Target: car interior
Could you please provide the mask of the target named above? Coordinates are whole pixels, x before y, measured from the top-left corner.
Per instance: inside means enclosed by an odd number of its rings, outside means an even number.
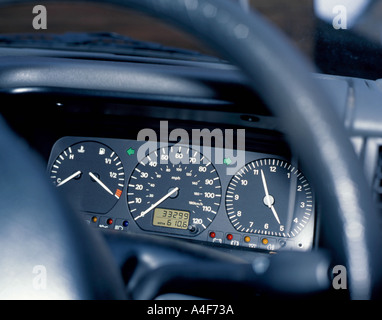
[[[287,33],[308,32],[302,29],[282,30],[277,24],[284,19],[280,1],[248,1],[226,0],[138,0],[58,1],[6,1],[0,1],[3,10],[0,34],[0,197],[2,257],[0,261],[0,299],[93,300],[201,300],[322,299],[359,300],[380,299],[382,289],[381,218],[382,196],[382,112],[380,107],[382,70],[378,65],[381,49],[380,39],[371,32],[381,20],[382,10],[380,1],[358,1],[365,4],[354,9],[348,1],[334,11],[334,1],[308,1],[317,14],[314,19],[313,48],[291,40]],[[107,30],[54,32],[53,15],[76,25],[79,14],[92,25],[105,18],[112,7],[111,22],[118,26],[120,21],[132,26],[132,37]],[[154,38],[149,38],[133,18],[140,22],[155,18]],[[28,32],[6,26],[22,14],[26,17]],[[264,13],[273,2],[276,14],[269,19]],[[349,16],[346,27],[344,19],[333,21],[346,10]],[[289,6],[302,6],[301,1],[292,1]],[[287,17],[288,24],[297,17]],[[167,43],[169,37],[179,42]]]

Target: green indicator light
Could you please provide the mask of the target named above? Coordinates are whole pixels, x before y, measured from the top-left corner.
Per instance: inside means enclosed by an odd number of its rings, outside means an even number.
[[[127,151],[126,151],[129,156],[133,155],[134,153],[135,155],[135,150],[130,147]]]
[[[229,165],[233,162],[232,161],[230,158],[224,158],[223,161],[224,164]]]

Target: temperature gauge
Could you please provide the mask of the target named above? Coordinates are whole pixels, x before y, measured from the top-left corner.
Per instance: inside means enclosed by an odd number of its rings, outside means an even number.
[[[117,154],[111,149],[105,145],[97,142],[87,141],[75,144],[62,151],[52,164],[50,170],[50,178],[55,186],[65,195],[74,210],[79,211],[103,214],[111,210],[122,195],[125,179],[124,169],[121,161]]]

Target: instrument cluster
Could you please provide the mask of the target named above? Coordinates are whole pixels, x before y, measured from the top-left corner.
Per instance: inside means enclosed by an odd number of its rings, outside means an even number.
[[[253,152],[199,146],[104,138],[64,137],[57,141],[52,149],[47,170],[53,184],[64,196],[73,209],[93,227],[133,233],[148,233],[180,238],[216,246],[254,250],[308,250],[312,248],[315,222],[315,201],[312,187],[295,162],[280,156]]]

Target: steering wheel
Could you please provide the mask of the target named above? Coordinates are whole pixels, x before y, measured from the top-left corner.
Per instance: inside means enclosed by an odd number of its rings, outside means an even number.
[[[342,123],[335,115],[333,103],[312,76],[314,69],[298,51],[272,26],[256,13],[246,13],[231,1],[213,0],[115,0],[106,2],[137,9],[177,25],[196,36],[241,69],[248,78],[252,87],[261,97],[274,115],[282,119],[292,148],[296,150],[306,175],[314,186],[319,204],[324,234],[331,236],[327,243],[334,261],[346,267],[350,297],[354,299],[369,299],[375,297],[381,288],[381,260],[378,252],[381,245],[380,222],[361,166]],[[70,299],[125,298],[123,280],[107,246],[101,237],[79,222],[77,216],[70,211],[55,193],[44,175],[45,170],[37,157],[1,122],[0,127],[0,150],[7,150],[0,153],[0,200],[2,216],[2,225],[0,232],[3,254],[0,264],[0,296],[4,298],[66,298]],[[301,259],[301,268],[310,268],[309,259]],[[13,1],[1,1],[2,5]],[[319,264],[319,260],[314,260],[314,264]]]

